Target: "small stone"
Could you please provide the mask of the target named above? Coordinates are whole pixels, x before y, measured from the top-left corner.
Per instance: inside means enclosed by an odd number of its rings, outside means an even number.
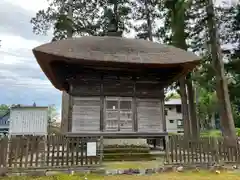
[[[111,175],[117,175],[118,174],[118,170],[116,169],[112,170],[111,171]]]
[[[125,169],[123,173],[124,174],[131,175],[132,173],[131,169]]]
[[[138,169],[133,169],[133,174],[140,174],[140,170]]]
[[[119,169],[118,171],[117,169],[117,173],[120,175],[124,174],[124,170]]]
[[[195,172],[199,172],[201,170],[197,167],[192,171]]]
[[[139,172],[140,175],[145,175],[146,171],[144,169],[140,169]]]
[[[161,173],[164,172],[164,168],[162,167],[158,168],[156,170],[157,173]]]
[[[146,169],[145,172],[145,174],[153,174],[154,172],[154,170],[152,169]]]
[[[238,169],[238,167],[239,166],[235,165],[231,168],[236,169]]]
[[[45,174],[47,176],[52,176],[57,175],[62,173],[58,171],[46,171]]]
[[[184,169],[183,166],[180,166],[176,168],[176,171],[179,172],[183,172]]]
[[[218,170],[215,171],[216,174],[220,174],[220,171]]]
[[[93,173],[103,175],[106,173],[105,169],[103,169],[99,168],[101,169],[92,170],[91,173]]]
[[[170,167],[168,166],[163,168],[163,172],[172,172],[173,171],[173,167]]]
[[[112,172],[110,170],[106,170],[105,174],[106,172],[106,175],[112,175]]]

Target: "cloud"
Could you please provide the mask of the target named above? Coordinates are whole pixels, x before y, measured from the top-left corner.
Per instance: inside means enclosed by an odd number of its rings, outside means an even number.
[[[32,31],[32,26],[30,23],[30,19],[35,16],[35,13],[39,10],[45,8],[48,3],[44,0],[37,1],[15,0],[0,0],[0,38],[1,42],[0,53],[0,104],[18,104],[31,105],[34,101],[38,105],[46,106],[54,103],[57,107],[59,112],[61,111],[61,92],[54,88],[42,71],[36,61],[32,53],[32,49],[37,46],[50,41],[51,37],[49,36],[37,36]]]
[[[61,95],[60,91],[56,90],[49,81],[46,77],[37,63],[32,53],[32,49],[40,44],[45,43],[35,40],[29,40],[22,37],[18,35],[11,35],[1,34],[2,44],[0,51],[0,92],[1,94],[0,99],[0,103],[13,104],[20,104],[31,105],[35,102],[39,105],[44,105],[55,104],[60,111],[61,103]]]
[[[28,5],[29,1],[28,2],[21,0],[23,1],[16,1],[14,5],[14,1],[8,0],[1,0],[0,3],[0,25],[1,23],[0,30],[0,34],[3,34],[18,35],[26,39],[31,40],[35,39],[36,40],[47,40],[48,38],[49,37],[42,36],[38,36],[32,33],[32,26],[30,23],[31,18],[35,16],[36,11],[28,10],[24,9],[22,6],[16,5],[16,2],[20,2],[18,4],[21,2],[22,5],[30,7],[32,7]],[[32,1],[32,3],[34,2],[35,3],[37,1]]]

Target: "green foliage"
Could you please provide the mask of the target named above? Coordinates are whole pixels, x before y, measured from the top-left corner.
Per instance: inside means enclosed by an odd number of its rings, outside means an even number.
[[[218,106],[216,92],[212,92],[207,90],[203,88],[199,89],[198,90],[199,96],[198,100],[197,109],[198,117],[202,126],[202,127],[209,128],[209,126],[211,121],[212,115],[213,117],[215,113],[218,112]]]
[[[169,94],[165,97],[165,101],[167,101],[171,99],[180,99],[180,97],[179,93],[171,93]]]
[[[67,37],[67,31],[72,30],[73,35],[95,35],[96,29],[100,27],[98,23],[97,18],[99,17],[98,13],[99,5],[98,0],[73,1],[70,5],[67,0],[49,0],[49,7],[45,10],[41,10],[37,12],[36,16],[31,19],[31,22],[33,26],[33,32],[37,34],[47,34],[53,27],[54,31],[53,36],[54,34],[53,40],[63,39]],[[68,16],[69,8],[71,8],[73,13],[73,17],[72,18]]]
[[[9,106],[4,104],[1,104],[0,107],[0,117],[6,113],[9,109]]]
[[[155,20],[159,18],[162,18],[162,14],[159,10],[159,6],[161,6],[160,2],[158,1],[153,1],[137,0],[139,1],[134,1],[132,4],[133,9],[134,9],[132,14],[133,20],[138,24],[134,26],[134,28],[137,33],[136,38],[145,39],[149,39],[147,40],[153,41],[153,37],[156,37],[156,31],[155,33],[156,26],[156,22]],[[140,21],[141,21],[141,23],[137,23]]]

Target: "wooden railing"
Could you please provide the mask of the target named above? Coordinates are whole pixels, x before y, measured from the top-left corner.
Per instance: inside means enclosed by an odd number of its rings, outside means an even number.
[[[197,140],[193,140],[192,138],[184,138],[184,136],[176,135],[171,135],[169,138],[169,144],[167,152],[167,159],[168,163],[173,164],[194,164],[217,163],[239,163],[240,161],[240,146],[238,140],[236,140],[236,146],[230,147],[224,143],[224,142],[222,138],[210,137],[202,137]]]
[[[98,165],[100,162],[99,150],[100,142],[98,137],[93,137],[89,138],[85,137],[76,137],[54,136],[51,135],[46,137],[32,136],[6,137],[0,140],[0,166],[10,168],[51,168],[58,167],[81,166],[91,166]],[[96,156],[90,156],[87,152],[87,143],[96,141]]]

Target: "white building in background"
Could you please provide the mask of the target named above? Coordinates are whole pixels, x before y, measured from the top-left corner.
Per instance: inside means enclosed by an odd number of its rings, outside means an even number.
[[[165,102],[165,110],[166,120],[167,132],[172,133],[182,133],[183,131],[183,122],[182,118],[181,103],[181,99],[170,99],[170,100]]]
[[[48,129],[48,107],[30,106],[15,106],[17,107],[12,107],[10,111],[9,126],[9,135],[36,135],[43,136],[47,135]]]

